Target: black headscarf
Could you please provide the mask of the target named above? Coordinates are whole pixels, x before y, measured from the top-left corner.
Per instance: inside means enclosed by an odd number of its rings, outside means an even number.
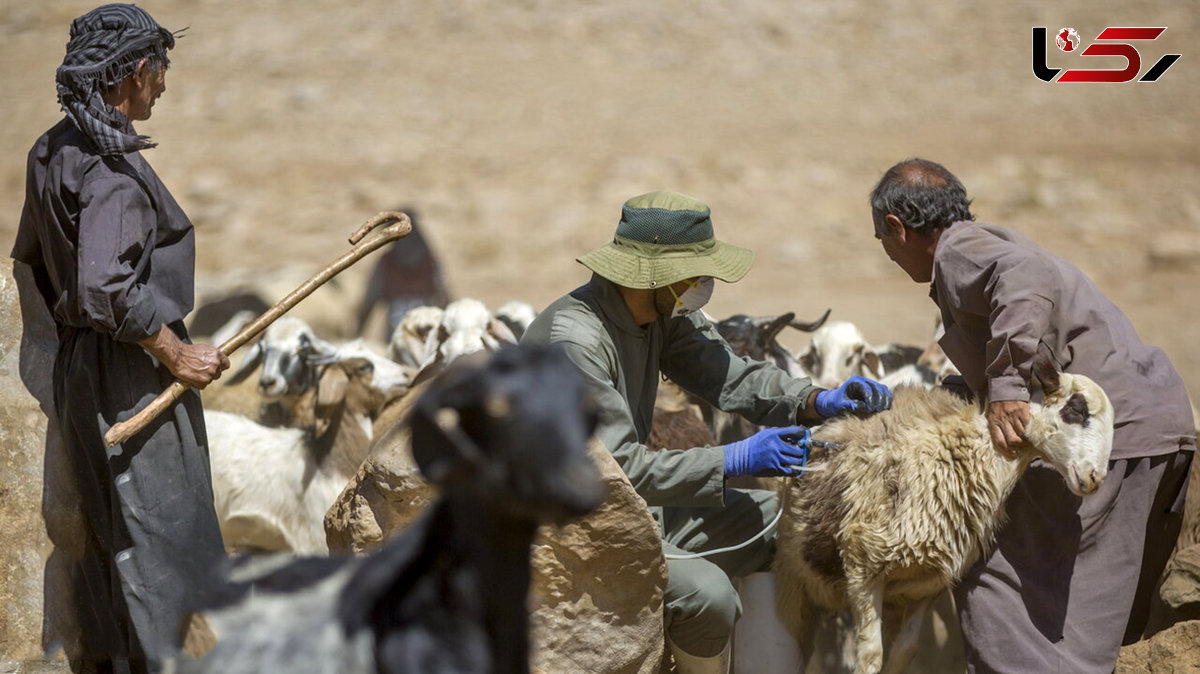
[[[94,9],[72,21],[64,61],[55,73],[59,103],[80,131],[91,140],[102,156],[133,152],[156,146],[148,137],[135,134],[129,119],[104,101],[101,94],[133,73],[140,59],[149,57],[158,59],[165,68],[169,62],[166,53],[175,44],[175,36],[156,22],[146,11],[131,4],[109,4]]]

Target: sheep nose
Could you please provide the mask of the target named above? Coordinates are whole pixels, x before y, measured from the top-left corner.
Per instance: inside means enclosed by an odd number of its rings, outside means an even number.
[[[1104,478],[1105,474],[1099,471],[1093,469],[1087,471],[1080,476],[1081,490],[1086,494],[1092,493],[1098,489]]]
[[[261,376],[259,380],[259,388],[261,392],[268,393],[277,389],[279,382],[278,378],[274,376]]]

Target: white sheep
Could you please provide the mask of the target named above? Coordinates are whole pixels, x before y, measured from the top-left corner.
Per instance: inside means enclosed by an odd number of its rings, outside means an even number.
[[[907,384],[929,386],[937,382],[946,371],[944,353],[940,362],[930,362],[940,351],[935,341],[927,348],[892,342],[880,345],[871,345],[857,326],[845,321],[833,321],[814,331],[809,344],[797,357],[801,367],[812,379],[815,385],[825,388],[835,388],[852,376],[861,376],[877,380],[891,387]]]
[[[1058,373],[1046,358],[1037,358],[1034,367],[1046,395],[1043,404],[1031,404],[1032,420],[1025,431],[1030,444],[1016,460],[1006,460],[993,449],[985,417],[971,404],[941,389],[898,388],[892,409],[868,418],[840,418],[823,425],[814,437],[842,445],[812,464],[825,467],[785,486],[774,570],[778,577],[778,611],[810,654],[813,606],[836,611],[848,605],[856,628],[857,673],[876,673],[883,667],[882,609],[900,610],[904,617],[892,644],[887,672],[900,672],[911,658],[926,610],[934,597],[957,581],[990,545],[1003,518],[1002,506],[1029,462],[1038,457],[1057,468],[1074,494],[1094,492],[1105,476],[1112,443],[1113,407],[1102,389],[1086,376]]]
[[[424,360],[425,343],[430,333],[435,332],[440,325],[443,315],[443,309],[435,306],[420,306],[406,312],[391,335],[389,343],[389,357],[396,362],[414,368],[419,368]]]
[[[371,369],[368,385],[386,399],[405,393],[411,383],[413,369],[376,353],[363,339],[355,339],[334,346],[332,352],[328,357],[315,359],[317,363],[329,364],[361,359],[371,363]]]
[[[537,310],[528,303],[516,300],[512,300],[500,306],[495,312],[495,317],[507,326],[518,341],[528,327],[537,316]]]
[[[328,552],[323,522],[325,514],[366,457],[372,434],[372,420],[387,396],[373,384],[374,367],[369,359],[346,357],[325,367],[316,386],[293,401],[288,414],[298,428],[269,428],[237,414],[205,410],[205,418],[208,434],[215,506],[226,547],[265,550],[285,550],[313,554]]]
[[[461,356],[480,351],[495,352],[502,346],[516,344],[517,339],[504,323],[496,319],[481,301],[470,298],[463,298],[450,303],[445,309],[438,329],[429,333],[424,346],[421,370],[435,372]]]
[[[246,378],[261,366],[262,371],[259,377],[258,390],[266,401],[276,401],[288,395],[297,395],[313,387],[320,372],[315,361],[331,357],[335,350],[334,345],[317,337],[311,327],[302,319],[284,315],[266,328],[236,369],[232,371],[225,377],[227,384],[236,384]]]
[[[877,380],[885,376],[879,359],[867,342],[861,330],[852,323],[844,321],[831,321],[812,333],[809,344],[797,357],[801,366],[817,386],[829,389],[835,388],[851,376],[862,376]]]

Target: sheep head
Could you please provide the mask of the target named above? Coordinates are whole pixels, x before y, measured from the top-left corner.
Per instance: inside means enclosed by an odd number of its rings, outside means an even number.
[[[413,368],[419,368],[424,360],[425,344],[429,334],[438,330],[442,320],[443,310],[438,306],[422,306],[409,310],[405,314],[393,332],[389,346],[390,357],[397,362]]]
[[[267,402],[277,401],[286,396],[299,395],[315,386],[320,375],[320,370],[317,363],[320,359],[329,357],[334,351],[333,346],[315,336],[311,327],[301,319],[285,316],[270,325],[236,369],[227,379],[227,384],[235,384],[245,379],[261,365],[262,371],[259,377],[258,390]]]
[[[451,499],[468,494],[489,506],[532,521],[562,522],[582,515],[599,506],[606,493],[586,444],[596,425],[596,412],[584,389],[582,377],[559,346],[518,346],[503,348],[489,358],[482,353],[457,360],[432,382],[406,421],[411,425],[413,454],[421,471]]]
[[[829,389],[835,388],[851,376],[863,376],[878,380],[885,376],[879,357],[869,345],[860,329],[852,323],[844,321],[833,321],[813,332],[809,345],[797,358],[816,386]]]
[[[1057,469],[1073,493],[1081,496],[1094,492],[1106,476],[1113,435],[1114,409],[1108,397],[1100,386],[1084,375],[1060,372],[1052,359],[1040,351],[1035,358],[1033,370],[1043,388],[1044,399],[1040,407],[1035,407],[1026,435],[1038,454]]]

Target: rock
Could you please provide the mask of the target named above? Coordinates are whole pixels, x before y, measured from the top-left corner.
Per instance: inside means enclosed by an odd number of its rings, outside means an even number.
[[[1175,552],[1170,570],[1166,575],[1160,590],[1160,596],[1168,605],[1177,610],[1200,607],[1200,544],[1196,544]]]
[[[1163,674],[1200,671],[1200,620],[1192,620],[1177,624],[1147,639],[1125,647],[1121,649],[1116,668],[1116,674]]]
[[[560,528],[543,527],[532,550],[531,631],[533,643],[531,665],[546,672],[579,671],[638,674],[658,673],[663,654],[662,596],[666,580],[666,569],[657,528],[645,505],[610,454],[595,440],[590,447],[610,492],[600,509],[579,521]],[[407,431],[396,431],[372,453],[325,518],[330,551],[367,552],[414,520],[436,496],[422,478],[412,458]]]
[[[53,325],[35,290],[29,267],[16,265],[6,256],[0,264],[0,475],[0,595],[0,660],[37,658],[43,654],[43,605],[51,615],[56,596],[43,593],[43,581],[52,546],[43,521],[43,469],[62,456],[46,444],[48,421],[43,409],[51,409],[50,375],[57,346]],[[47,516],[70,512],[59,504],[66,503],[60,492],[45,492]],[[27,326],[22,323],[22,305],[38,319]],[[74,518],[69,516],[59,518],[69,525]]]
[[[666,568],[657,527],[644,503],[610,454],[596,441],[591,448],[610,493],[600,509],[579,521],[560,528],[544,527],[534,547],[531,627],[535,646],[531,663],[546,672],[603,672],[615,674],[650,674],[659,671],[663,655],[663,591],[666,581]]]
[[[436,490],[423,479],[411,455],[408,429],[397,430],[393,440],[373,448],[355,476],[327,513],[325,519],[326,536],[330,552],[340,551],[360,554],[376,548],[387,538],[408,526],[436,497]]]

